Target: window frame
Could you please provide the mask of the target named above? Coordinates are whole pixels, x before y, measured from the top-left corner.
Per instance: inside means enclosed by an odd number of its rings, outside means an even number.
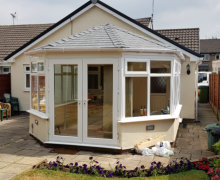
[[[3,65],[2,70],[2,74],[10,74],[11,72],[11,68],[9,66],[5,66],[5,68]],[[4,71],[6,68],[10,70],[7,72]]]
[[[47,107],[46,109],[47,104],[46,103],[47,103],[46,92],[46,80],[45,67],[45,63],[40,61],[38,62],[34,62],[34,64],[37,64],[37,71],[32,71],[32,65],[33,61],[30,65],[30,112],[34,112],[32,113],[37,114],[43,117],[46,117],[47,111]],[[42,77],[42,75],[45,79],[45,101],[46,99],[45,107],[45,112],[41,112],[40,109],[40,100],[39,95],[40,91],[39,84],[39,77]],[[37,110],[33,108],[32,107],[32,77],[35,76],[37,77],[37,88],[36,86],[37,92]],[[38,65],[39,63],[43,63],[44,69],[43,71],[38,71]]]
[[[164,56],[159,57],[147,56],[136,57],[132,56],[128,57],[125,56],[123,59],[124,63],[121,64],[124,66],[122,75],[123,75],[122,80],[122,94],[126,93],[126,88],[125,84],[126,80],[126,77],[146,77],[147,79],[147,116],[131,117],[127,117],[125,116],[126,108],[126,98],[124,94],[122,97],[122,106],[121,119],[119,122],[123,123],[130,122],[138,122],[143,121],[154,120],[169,119],[174,117],[174,115],[178,114],[178,118],[180,113],[176,113],[180,111],[181,111],[180,98],[180,88],[179,91],[179,96],[178,103],[176,107],[174,107],[174,86],[175,66],[175,62],[178,62],[178,74],[180,77],[181,71],[181,63],[177,59],[175,56],[163,57]],[[150,115],[150,105],[151,97],[150,99],[151,91],[150,93],[151,85],[151,77],[170,77],[170,104],[169,102],[170,110],[170,114],[154,115]],[[170,69],[171,67],[170,73],[150,73],[150,62],[153,61],[170,61]],[[147,67],[146,72],[128,71],[127,72],[128,62],[146,62]],[[180,82],[180,78],[179,76],[179,80]],[[181,84],[179,81],[179,85]]]
[[[30,64],[24,64],[24,91],[30,91],[31,85],[31,68]],[[29,84],[30,82],[30,87],[25,86],[27,85],[26,80],[27,82],[27,77],[28,73],[30,76],[30,80]],[[30,69],[28,72],[26,69],[28,66]]]

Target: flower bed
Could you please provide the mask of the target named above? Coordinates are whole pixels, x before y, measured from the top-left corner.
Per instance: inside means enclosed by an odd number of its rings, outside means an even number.
[[[163,166],[161,162],[152,162],[150,168],[146,169],[144,165],[137,167],[133,170],[126,170],[126,167],[122,165],[119,161],[116,164],[114,169],[112,170],[106,170],[100,166],[98,161],[94,160],[93,157],[90,157],[90,163],[88,164],[79,165],[77,162],[64,165],[64,161],[63,158],[58,156],[56,160],[52,162],[52,161],[48,163],[44,162],[37,166],[33,166],[33,168],[45,168],[49,170],[61,171],[79,174],[85,174],[98,176],[103,177],[110,177],[108,178],[117,177],[128,177],[126,178],[135,177],[146,177],[164,175],[172,174],[186,171],[190,170],[195,169],[195,164],[186,159],[182,159],[178,162],[174,162],[176,161],[171,162],[165,167]]]
[[[206,159],[208,158],[203,158],[201,159],[203,160],[192,163],[194,164],[196,169],[205,171],[209,176],[211,179],[212,180],[219,180],[220,178],[220,168],[218,167],[216,167],[216,162],[217,162],[219,158],[218,157],[214,158]]]

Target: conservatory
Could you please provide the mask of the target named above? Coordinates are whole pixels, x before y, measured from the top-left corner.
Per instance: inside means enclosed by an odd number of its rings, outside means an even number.
[[[181,121],[180,114],[182,106],[180,104],[180,83],[181,61],[185,61],[182,53],[159,42],[107,24],[93,28],[85,32],[65,38],[61,40],[35,49],[27,53],[31,61],[31,106],[29,111],[30,115],[30,133],[44,143],[110,148],[121,149],[128,149],[133,148],[135,144],[147,138],[152,138],[158,134],[165,135],[167,140],[172,142],[175,141],[179,123]],[[116,42],[115,37],[119,37]]]

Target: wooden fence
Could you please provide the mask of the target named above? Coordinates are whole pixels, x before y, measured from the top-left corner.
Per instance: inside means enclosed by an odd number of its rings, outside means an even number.
[[[11,75],[9,74],[0,74],[0,98],[2,98],[4,93],[11,93]]]

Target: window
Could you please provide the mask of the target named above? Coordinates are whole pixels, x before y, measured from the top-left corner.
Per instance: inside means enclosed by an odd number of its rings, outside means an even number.
[[[10,67],[3,67],[3,74],[9,74],[10,72]]]
[[[216,54],[215,58],[216,56],[216,60],[219,60],[220,58],[220,54]]]
[[[30,71],[30,67],[26,66],[26,71],[30,72],[31,70],[31,109],[44,113],[46,113],[46,105],[45,88],[45,76],[43,72],[44,70],[44,64],[42,63],[32,63],[31,65],[31,69]],[[29,73],[29,77],[30,79],[30,75]]]
[[[209,61],[210,59],[210,54],[204,54],[204,61]]]
[[[29,91],[30,89],[30,65],[24,65],[24,89],[25,91]]]
[[[125,118],[139,117],[144,116],[169,115],[173,113],[176,109],[179,103],[180,95],[180,78],[181,64],[175,60],[171,61],[151,60],[144,59],[138,60],[130,59],[126,59],[125,62],[125,106],[124,110]],[[172,91],[170,87],[174,87]]]

